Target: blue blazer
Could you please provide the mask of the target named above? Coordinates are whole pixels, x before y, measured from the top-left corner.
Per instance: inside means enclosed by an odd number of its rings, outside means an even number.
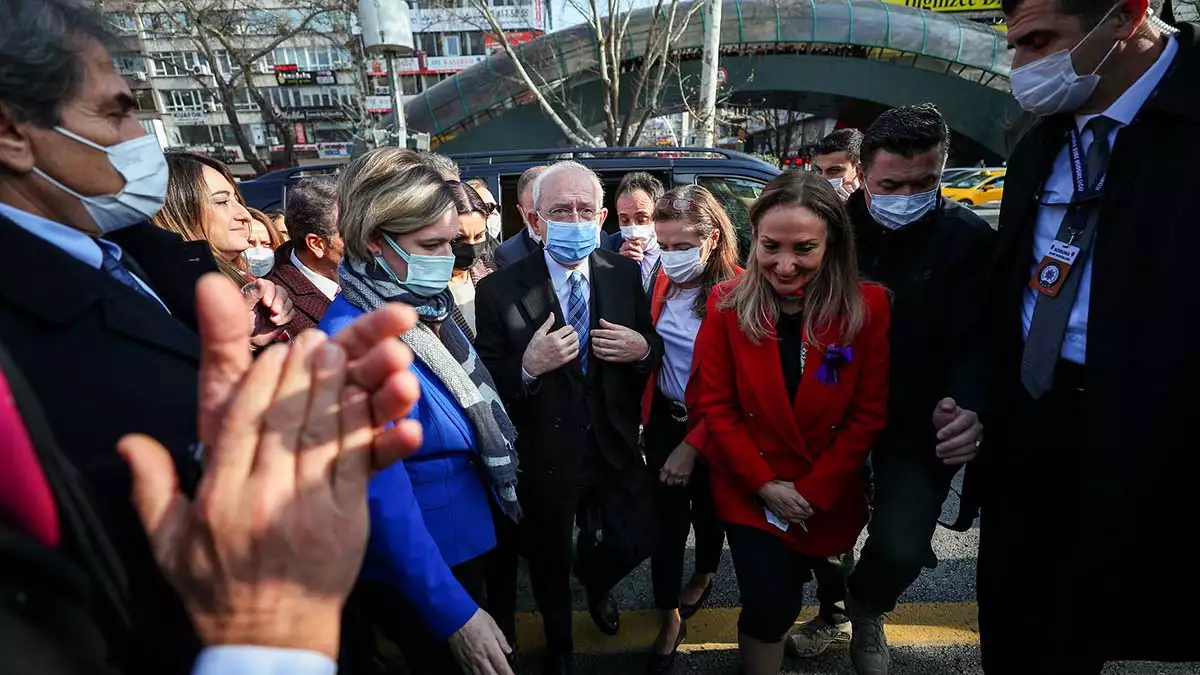
[[[438,377],[421,361],[415,359],[411,368],[419,381],[422,395],[407,417],[420,421],[424,432],[422,446],[415,454],[376,475],[369,485],[370,537],[361,577],[389,583],[416,607],[434,635],[443,640],[458,630],[479,608],[455,578],[450,568],[489,552],[496,543],[488,492],[477,466],[478,449],[473,427],[452,395]],[[317,327],[332,335],[363,313],[340,296],[336,297]]]

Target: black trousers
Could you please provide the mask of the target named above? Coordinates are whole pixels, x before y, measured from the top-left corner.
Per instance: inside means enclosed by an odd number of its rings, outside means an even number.
[[[647,542],[646,528],[639,529],[639,521],[653,518],[649,492],[644,467],[639,462],[619,471],[601,458],[598,448],[593,445],[581,460],[579,485],[563,493],[557,510],[544,507],[539,508],[523,501],[525,515],[518,528],[517,547],[508,547],[508,560],[495,563],[500,568],[514,567],[517,549],[527,559],[531,587],[538,608],[542,615],[548,649],[561,655],[573,652],[571,623],[572,597],[570,582],[572,571],[585,588],[589,601],[599,601],[651,553],[652,544]],[[602,540],[597,538],[603,522]],[[573,536],[578,522],[579,536]]]
[[[350,666],[345,671],[356,674],[371,672],[370,664],[375,654],[374,629],[398,647],[402,653],[410,675],[458,675],[462,672],[446,641],[436,639],[429,631],[423,619],[412,605],[392,585],[374,581],[359,581],[347,605],[347,618],[343,630],[349,634],[343,636],[343,644],[355,653],[343,656],[343,664]],[[455,577],[471,597],[482,605],[484,580],[485,556],[480,556],[452,568]]]
[[[485,581],[486,597],[484,606],[504,634],[510,646],[517,649],[515,616],[516,612],[519,544],[519,526],[496,507],[495,500],[491,500],[497,540],[497,546],[485,556]]]
[[[697,458],[687,486],[668,486],[659,481],[659,474],[668,457],[683,441],[687,432],[687,423],[672,418],[670,402],[656,390],[649,420],[642,433],[647,465],[653,486],[654,513],[659,531],[657,548],[651,558],[652,585],[656,607],[662,610],[678,609],[683,576],[684,558],[689,526],[695,530],[695,574],[712,574],[717,571],[724,543],[724,529],[717,515],[709,481],[709,468],[702,458]]]
[[[883,450],[872,455],[873,479],[873,509],[866,542],[857,563],[853,552],[822,560],[815,569],[822,616],[830,622],[846,621],[844,601],[848,590],[858,600],[880,613],[893,611],[898,599],[916,579],[924,568],[934,568],[938,563],[931,544],[941,510],[958,467],[944,465],[936,457],[931,446],[927,451],[908,449]]]
[[[741,595],[741,610],[738,622],[739,633],[765,643],[778,643],[793,625],[802,608],[805,583],[812,579],[812,568],[823,559],[803,555],[788,547],[782,538],[758,528],[726,523],[725,527]]]
[[[983,666],[987,675],[1021,675],[1035,671],[1065,675],[1093,675],[1102,671],[1104,646],[1096,643],[1093,628],[1111,609],[1112,570],[1087,542],[1104,540],[1104,534],[1093,529],[1104,525],[1096,523],[1080,510],[1082,475],[1088,462],[1085,437],[1085,395],[1075,387],[1078,367],[1060,366],[1054,389],[1036,402],[1023,392],[1018,396],[1004,446],[980,456],[984,470],[977,585]],[[1031,619],[1054,628],[1054,640],[1037,640],[1037,649],[1030,651]],[[1121,543],[1114,542],[1111,554],[1119,554]]]

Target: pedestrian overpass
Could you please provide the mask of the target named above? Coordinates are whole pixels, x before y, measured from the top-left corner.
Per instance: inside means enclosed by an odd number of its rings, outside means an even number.
[[[874,0],[724,0],[721,34],[721,64],[728,74],[721,93],[730,103],[765,108],[786,108],[833,118],[860,102],[887,107],[931,101],[937,104],[953,130],[1001,157],[1007,157],[1006,131],[1021,115],[1009,92],[1008,75],[1011,61],[1002,32],[958,17]],[[566,146],[567,141],[530,96],[507,55],[500,52],[415,96],[404,105],[409,129],[430,133],[442,153],[468,152]],[[597,46],[590,26],[583,24],[549,34],[518,47],[524,65],[551,85],[562,84],[572,104],[571,110],[585,125],[597,125],[603,120]],[[679,56],[678,75],[671,74],[659,107],[661,114],[685,109],[681,88],[697,89],[706,16],[703,10],[695,15],[672,50]],[[634,11],[623,46],[623,63],[635,65],[653,22],[654,7]]]

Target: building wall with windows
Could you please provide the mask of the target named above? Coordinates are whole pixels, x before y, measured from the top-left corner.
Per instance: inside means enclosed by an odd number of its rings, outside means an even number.
[[[265,52],[244,76],[291,127],[301,165],[348,159],[355,134],[391,115],[390,89],[386,61],[366,57],[360,76],[348,46],[358,35],[357,18],[348,12],[332,12],[309,24],[313,30],[293,36],[268,49],[279,37],[279,26],[301,22],[307,17],[293,7],[273,7],[265,0],[248,10],[244,2],[229,4],[230,9],[217,17],[220,27],[233,36],[235,54]],[[116,67],[126,77],[137,101],[139,118],[164,148],[209,154],[227,161],[237,175],[254,175],[235,138],[233,126],[217,92],[216,77],[228,81],[237,71],[236,59],[214,42],[209,58],[183,10],[173,12],[170,0],[151,3],[115,0],[104,3],[106,20],[122,42],[113,56]],[[416,0],[411,3],[416,55],[398,60],[401,91],[406,96],[416,95],[439,81],[486,58],[500,43],[489,33],[487,20],[464,0]],[[260,157],[274,168],[283,147],[276,128],[268,123],[247,87],[235,88],[233,95],[236,120]],[[493,12],[512,43],[524,42],[543,33],[549,24],[549,3],[544,0],[492,0]],[[372,117],[361,119],[365,108]]]

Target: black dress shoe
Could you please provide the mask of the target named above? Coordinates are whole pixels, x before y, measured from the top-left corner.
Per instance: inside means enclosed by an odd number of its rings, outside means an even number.
[[[670,653],[666,655],[662,655],[655,653],[652,648],[647,670],[648,675],[658,675],[670,672],[676,661],[679,646],[683,643],[686,638],[687,631],[686,626],[686,621],[682,621],[674,645]]]
[[[606,594],[602,599],[594,603],[589,602],[589,613],[592,619],[601,632],[610,636],[615,636],[619,631],[619,611],[615,601],[610,594]]]
[[[553,650],[548,650],[543,657],[543,666],[542,671],[543,675],[572,675],[574,672],[572,654],[557,652]]]
[[[694,604],[687,605],[681,604],[680,609],[680,617],[685,620],[690,618],[698,612],[706,603],[712,590],[714,583],[711,577],[702,594]]]

